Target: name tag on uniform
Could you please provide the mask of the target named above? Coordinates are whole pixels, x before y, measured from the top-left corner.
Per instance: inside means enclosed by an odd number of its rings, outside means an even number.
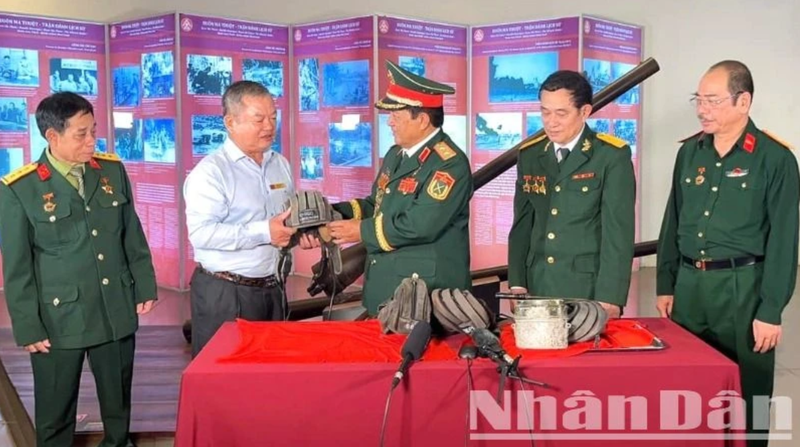
[[[580,180],[593,178],[596,174],[593,172],[586,172],[588,173],[584,173],[576,174],[572,176],[572,180]]]
[[[286,184],[282,183],[276,183],[274,184],[270,184],[269,186],[270,190],[283,189],[287,188],[286,187]]]

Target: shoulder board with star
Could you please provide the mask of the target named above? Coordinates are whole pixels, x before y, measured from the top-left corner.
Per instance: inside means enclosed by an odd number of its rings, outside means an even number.
[[[683,139],[679,140],[679,143],[684,143],[690,140],[700,136],[704,133],[703,132],[702,130],[698,132],[687,137]]]
[[[93,156],[94,158],[107,161],[117,162],[121,162],[121,160],[117,154],[99,152],[95,152]]]
[[[618,149],[625,147],[628,143],[624,140],[615,136],[609,134],[603,133],[598,133],[597,138],[606,143]]]
[[[1,181],[6,185],[11,185],[11,184],[37,170],[38,164],[37,162],[33,162],[19,168],[4,176]]]
[[[433,150],[445,161],[456,156],[456,153],[446,142],[442,141],[433,146]]]
[[[794,150],[794,147],[787,142],[771,133],[771,132],[765,129],[761,129],[762,132],[775,142],[782,146],[783,147],[790,150]]]
[[[526,143],[520,146],[519,151],[525,150],[526,149],[532,147],[538,143],[544,141],[547,137],[547,136],[544,132],[543,134]]]

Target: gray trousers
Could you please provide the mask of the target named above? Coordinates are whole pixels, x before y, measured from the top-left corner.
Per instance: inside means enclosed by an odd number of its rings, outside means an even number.
[[[225,321],[233,321],[238,318],[251,321],[283,321],[282,293],[278,287],[254,287],[237,284],[212,276],[195,269],[191,281],[192,354],[195,358]]]

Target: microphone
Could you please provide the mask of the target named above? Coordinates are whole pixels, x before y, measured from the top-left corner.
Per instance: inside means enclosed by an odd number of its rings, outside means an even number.
[[[418,360],[422,355],[425,350],[430,339],[432,329],[429,323],[424,321],[418,321],[414,326],[403,346],[401,352],[403,359],[399,369],[395,374],[392,383],[391,389],[393,390],[400,382],[412,362]]]
[[[507,354],[501,346],[499,339],[496,335],[487,329],[482,328],[472,330],[470,336],[481,354],[485,355],[497,362],[503,362],[508,365],[514,364],[514,359]]]

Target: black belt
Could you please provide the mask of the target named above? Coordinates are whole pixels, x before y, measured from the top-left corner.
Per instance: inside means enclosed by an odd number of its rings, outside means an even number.
[[[266,288],[276,287],[278,284],[277,278],[273,275],[261,278],[251,278],[225,271],[221,272],[212,272],[207,270],[200,265],[198,267],[199,271],[207,275],[241,285],[253,287]]]
[[[765,257],[763,256],[750,256],[735,258],[712,260],[706,260],[700,259],[694,260],[685,256],[682,256],[683,262],[688,265],[696,269],[705,271],[712,270],[726,269],[753,265],[764,261]]]

